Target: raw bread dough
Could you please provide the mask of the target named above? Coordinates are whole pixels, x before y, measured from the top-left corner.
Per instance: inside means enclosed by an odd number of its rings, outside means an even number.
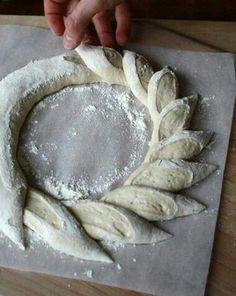
[[[167,105],[163,108],[157,121],[154,122],[153,133],[151,143],[159,142],[161,140],[168,138],[177,132],[189,128],[191,118],[198,100],[198,95],[193,95],[188,97],[183,98],[172,101]]]
[[[129,51],[125,50],[127,51],[124,51],[123,63],[123,67],[126,78],[129,86],[136,97],[145,105],[147,105],[148,101],[147,100],[147,93],[148,85],[149,81],[154,73],[153,69],[152,68],[146,59],[142,56],[136,53]]]
[[[65,60],[62,55],[51,58],[32,62],[24,67],[6,76],[0,83],[0,96],[1,100],[0,111],[0,203],[5,206],[0,208],[0,230],[14,242],[21,247],[24,248],[23,229],[23,222],[22,218],[23,212],[24,200],[26,193],[27,183],[24,177],[16,159],[16,152],[19,133],[25,119],[32,107],[45,96],[59,90],[68,85],[86,83],[97,81],[101,79],[83,65],[72,63]]]
[[[99,76],[101,77],[102,81],[112,84],[116,84],[127,85],[127,82],[124,73],[122,65],[122,56],[118,52],[111,48],[99,46],[95,46],[82,44],[75,49],[75,50],[80,56],[86,65],[90,69]]]
[[[121,207],[102,202],[94,201],[81,201],[69,208],[74,215],[81,223],[89,235],[96,240],[104,240],[128,243],[143,244],[156,243],[171,237],[171,235],[159,229],[141,218],[135,214]]]
[[[199,163],[183,161],[184,160],[158,160],[152,163],[146,163],[142,165],[136,170],[131,174],[125,183],[125,185],[139,185],[151,187],[160,189],[172,192],[175,192],[189,187],[205,178],[214,171],[218,168],[215,165]]]
[[[178,98],[178,83],[177,78],[174,72],[168,67],[164,67],[161,71],[156,72],[151,78],[148,85],[148,107],[150,111],[153,121],[156,121],[162,109],[172,101]]]
[[[23,234],[23,214],[24,200],[27,189],[27,183],[16,159],[16,150],[20,128],[32,107],[45,96],[59,90],[68,85],[104,81],[109,83],[128,84],[135,96],[145,105],[149,107],[154,123],[154,127],[148,161],[152,161],[158,157],[166,158],[173,157],[191,157],[200,151],[209,139],[207,135],[194,132],[180,132],[188,127],[197,99],[196,95],[177,100],[178,88],[177,79],[172,71],[166,68],[152,76],[154,72],[144,57],[129,51],[125,51],[123,59],[119,53],[109,48],[82,45],[75,49],[79,56],[74,55],[60,56],[30,63],[25,67],[14,72],[0,82],[0,97],[3,98],[0,107],[0,202],[5,205],[0,210],[0,230],[14,242],[20,246],[24,247]],[[124,186],[110,193],[98,202],[82,201],[70,209],[93,238],[103,240],[113,240],[131,243],[150,243],[159,241],[169,238],[169,234],[155,227],[136,215],[132,211],[149,220],[166,220],[199,212],[205,207],[195,201],[180,195],[175,195],[153,189],[158,188],[174,192],[189,187],[207,176],[217,168],[213,165],[187,162],[182,160],[157,160],[152,163],[144,163],[129,177]],[[70,255],[86,259],[112,262],[107,254],[92,240],[83,232],[79,223],[60,203],[52,200],[40,192],[30,189],[29,197],[24,214],[24,223],[38,234],[50,245],[55,249]],[[191,153],[182,151],[183,143],[191,146]]]
[[[145,162],[152,162],[158,159],[160,160],[167,159],[182,159],[186,160],[191,159],[195,156],[199,154],[202,150],[209,142],[213,135],[213,132],[195,131],[179,131],[169,138],[163,140],[158,143],[153,144],[150,148],[145,158]]]
[[[83,259],[99,261],[110,263],[112,262],[111,258],[105,253],[97,243],[88,236],[82,228],[79,223],[61,203],[53,199],[42,193],[30,188],[28,193],[26,205],[24,212],[24,224],[35,232],[54,249],[69,255]]]
[[[101,200],[108,203],[123,207],[130,210],[134,212],[140,216],[150,221],[165,220],[169,220],[178,217],[196,214],[203,210],[205,206],[199,203],[194,200],[181,195],[172,194],[172,193],[151,188],[139,186],[131,185],[129,186],[124,186],[116,189],[105,195]]]

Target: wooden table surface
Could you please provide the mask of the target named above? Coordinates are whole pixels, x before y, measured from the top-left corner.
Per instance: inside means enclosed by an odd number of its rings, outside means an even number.
[[[217,225],[213,252],[207,286],[206,295],[215,296],[236,296],[236,114],[234,114],[234,119],[233,123],[226,167],[221,201],[220,212]],[[139,42],[145,44],[192,50],[221,51],[228,51],[236,53],[236,23],[230,22],[185,21],[161,20],[145,20],[145,22],[136,21],[132,33],[132,41]],[[66,279],[58,277],[26,272],[20,272],[7,269],[0,269],[0,295],[7,296],[83,296],[129,296],[148,295],[144,294],[72,279]],[[0,16],[0,24],[19,24],[46,27],[45,21],[43,17],[21,16],[5,16]]]

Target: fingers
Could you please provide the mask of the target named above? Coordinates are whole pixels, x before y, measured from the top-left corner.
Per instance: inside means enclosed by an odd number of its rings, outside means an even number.
[[[65,4],[66,0],[56,0],[58,1],[52,0],[44,0],[44,7],[46,19],[49,26],[52,32],[57,35],[63,35],[65,29],[63,17],[64,7],[64,2]]]
[[[63,42],[66,49],[71,49],[75,48],[78,44],[80,44],[86,31],[90,21],[87,17],[83,15],[80,9],[80,3],[79,3],[74,11],[65,19],[65,23],[66,29],[64,33],[64,38]]]
[[[105,46],[109,46],[111,47],[115,45],[115,43],[113,35],[114,35],[109,17],[109,15],[108,11],[102,11],[104,12],[97,13],[93,18],[93,22],[98,36],[100,41],[101,45]]]
[[[123,45],[127,43],[129,38],[131,23],[131,17],[129,7],[126,1],[124,1],[116,7],[115,13],[115,17],[117,22],[116,35],[116,40],[118,44],[122,46]]]
[[[114,9],[115,5],[121,2],[121,0],[112,0],[114,1],[106,0],[103,1],[99,0],[80,0],[68,16],[66,17],[65,22],[64,43],[64,47],[68,49],[72,49],[79,45],[83,39],[83,36],[87,29],[89,24],[94,16],[95,18],[95,26],[99,36],[100,42],[107,45],[113,46],[114,42],[112,32],[107,14],[107,12],[103,12],[110,9]]]
[[[70,5],[68,4],[68,0],[44,0],[45,14],[48,24],[53,32],[58,35],[64,35],[64,47],[71,50],[81,43],[87,30],[92,18],[101,44],[105,46],[114,46],[115,42],[107,8],[113,8],[117,4],[115,15],[117,21],[116,38],[118,44],[121,45],[125,44],[128,40],[130,24],[130,15],[127,3],[123,2],[119,4],[122,1],[112,1],[86,0],[71,0]]]
[[[93,16],[97,13],[97,6],[95,5],[90,6],[88,2],[84,0],[81,0],[76,6],[71,13],[66,17],[65,22],[65,26],[66,28],[64,34],[64,41],[63,41],[65,49],[72,49],[79,45],[83,39],[85,33]]]

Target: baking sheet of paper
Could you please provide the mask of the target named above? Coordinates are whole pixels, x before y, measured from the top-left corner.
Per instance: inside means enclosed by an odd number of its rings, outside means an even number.
[[[200,160],[219,165],[219,170],[199,184],[184,192],[207,205],[208,209],[198,215],[158,224],[163,228],[174,234],[172,239],[153,246],[129,246],[117,248],[113,246],[109,246],[116,263],[108,265],[78,260],[72,257],[57,253],[42,243],[36,243],[25,251],[20,250],[2,236],[0,240],[0,265],[23,270],[41,272],[68,277],[77,277],[81,279],[137,290],[158,295],[195,296],[204,295],[205,286],[208,272],[220,199],[222,184],[235,100],[235,78],[234,59],[233,55],[226,53],[191,52],[133,44],[129,44],[128,48],[143,54],[150,60],[156,70],[167,64],[175,70],[179,79],[181,95],[186,95],[197,92],[204,98],[197,108],[194,118],[192,128],[214,131],[216,134],[215,141],[211,146],[212,150],[207,149],[199,156]],[[24,65],[32,59],[38,59],[55,55],[64,52],[60,38],[53,37],[49,31],[36,28],[12,26],[0,26],[0,38],[1,42],[0,55],[0,79],[12,71]]]

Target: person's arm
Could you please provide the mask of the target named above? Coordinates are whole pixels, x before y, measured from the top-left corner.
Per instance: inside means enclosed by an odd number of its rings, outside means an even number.
[[[99,39],[101,44],[105,46],[113,46],[116,44],[123,45],[128,41],[130,25],[130,13],[127,2],[123,0],[71,0],[44,0],[45,15],[50,28],[55,35],[64,35],[64,47],[68,49],[74,48],[78,45],[85,39],[89,40],[91,37],[88,28],[89,24],[93,22]],[[115,18],[117,23],[116,32],[113,32],[109,16],[111,11],[115,13]]]

